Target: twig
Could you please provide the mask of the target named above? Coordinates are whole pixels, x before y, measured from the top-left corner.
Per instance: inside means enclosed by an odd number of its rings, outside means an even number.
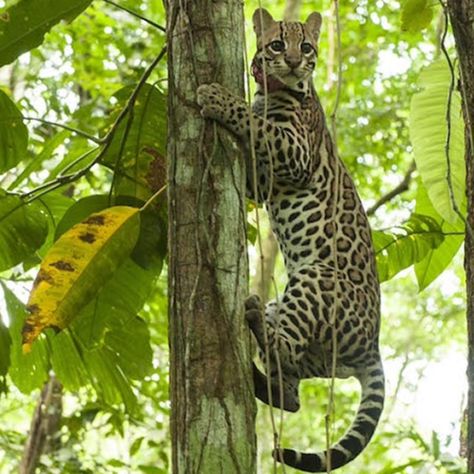
[[[408,190],[411,182],[413,173],[416,169],[416,164],[413,159],[404,177],[400,183],[394,188],[389,192],[381,197],[377,202],[366,211],[368,216],[375,214],[376,211],[385,204],[398,195]]]
[[[92,135],[84,131],[65,124],[52,121],[40,118],[32,117],[24,117],[18,118],[18,120],[35,121],[44,124],[49,125],[67,130],[78,135],[87,139],[99,145],[104,143],[104,139],[99,138]]]
[[[137,18],[149,24],[155,28],[161,31],[166,33],[166,28],[147,18],[134,11],[123,6],[118,4],[111,0],[104,0],[104,2],[109,4],[128,13]]]
[[[158,191],[153,194],[140,209],[141,212],[145,211],[158,196],[167,188],[167,184],[163,185]]]

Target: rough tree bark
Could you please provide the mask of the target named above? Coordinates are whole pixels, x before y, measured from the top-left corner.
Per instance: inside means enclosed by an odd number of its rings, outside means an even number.
[[[169,91],[168,169],[169,187],[169,317],[171,422],[173,472],[181,474],[200,473],[253,474],[256,469],[256,445],[254,427],[255,408],[251,372],[250,336],[244,320],[243,303],[248,290],[245,219],[244,168],[239,152],[227,132],[211,122],[202,120],[196,101],[196,89],[202,83],[219,82],[237,94],[243,95],[243,20],[242,3],[237,0],[167,0]]]
[[[470,228],[474,230],[474,91],[474,0],[448,0],[447,4],[450,20],[454,34],[461,76],[460,86],[463,100],[463,108],[466,127],[466,181],[468,208],[468,221]],[[467,231],[465,247],[465,263],[467,291],[467,317],[468,339],[468,424],[467,443],[468,473],[474,473],[474,240],[471,233]]]

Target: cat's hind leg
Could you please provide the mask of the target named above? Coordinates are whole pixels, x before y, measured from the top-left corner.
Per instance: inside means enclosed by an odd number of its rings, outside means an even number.
[[[278,364],[275,357],[274,336],[274,332],[272,326],[267,324],[267,333],[265,336],[264,319],[264,309],[259,296],[253,295],[246,300],[246,318],[249,325],[256,338],[259,348],[260,356],[266,369],[267,351],[270,351],[270,371],[271,381],[269,386],[267,378],[253,363],[253,375],[256,397],[266,404],[292,412],[296,411],[300,408],[298,392],[299,379],[296,377],[278,370]],[[267,312],[276,310],[277,302],[272,302],[267,305],[265,312],[265,320],[271,320]],[[268,350],[265,346],[265,341],[268,341]]]

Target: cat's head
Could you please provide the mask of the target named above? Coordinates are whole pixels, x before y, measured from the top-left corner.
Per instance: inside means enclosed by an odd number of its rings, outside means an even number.
[[[253,24],[257,39],[257,51],[253,63],[253,73],[259,83],[264,71],[267,78],[278,81],[287,86],[292,87],[310,77],[316,65],[317,53],[317,44],[320,33],[322,19],[320,14],[316,12],[310,14],[305,23],[280,21],[275,21],[267,10],[262,8],[256,10],[253,15]]]

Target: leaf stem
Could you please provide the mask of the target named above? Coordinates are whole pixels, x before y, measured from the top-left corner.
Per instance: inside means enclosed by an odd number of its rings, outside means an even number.
[[[141,213],[142,212],[148,207],[149,207],[152,202],[167,188],[167,184],[163,185],[158,191],[153,194],[140,209]]]

